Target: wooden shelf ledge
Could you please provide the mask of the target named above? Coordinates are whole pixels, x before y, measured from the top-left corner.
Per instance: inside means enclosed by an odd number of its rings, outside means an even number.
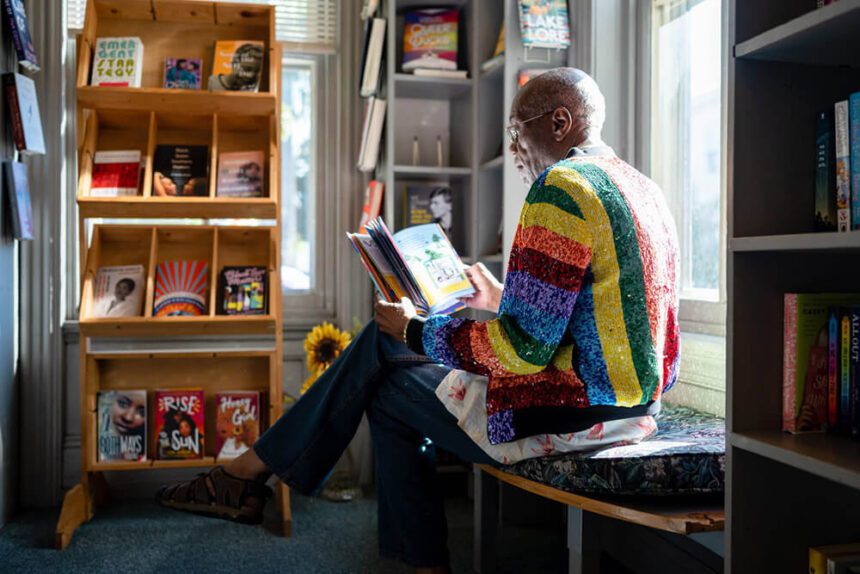
[[[440,167],[432,166],[417,166],[395,165],[393,170],[396,177],[466,177],[471,176],[472,172],[471,168],[467,167],[460,167],[444,166]]]
[[[272,333],[276,332],[276,318],[268,315],[260,316],[150,317],[102,318],[80,319],[79,324],[81,333],[87,336],[102,337],[155,337],[162,336],[224,334],[251,334]]]
[[[835,66],[841,65],[860,66],[860,36],[857,32],[860,27],[860,0],[841,0],[830,5],[815,10],[813,2],[809,2],[810,11],[799,17],[766,31],[735,46],[735,57],[739,58]]]
[[[396,98],[429,99],[441,99],[445,100],[456,99],[469,93],[472,86],[472,80],[468,78],[454,78],[423,76],[416,76],[412,74],[398,73],[395,77]]]
[[[197,459],[160,460],[132,461],[112,461],[96,462],[89,465],[88,471],[127,471],[168,469],[210,467],[215,465],[215,458],[210,456]]]
[[[80,216],[88,218],[190,218],[213,219],[225,218],[236,219],[277,219],[278,204],[273,198],[217,198],[199,197],[177,198],[133,196],[129,197],[96,197],[82,196],[77,199]]]
[[[852,249],[860,249],[860,231],[853,231],[849,232],[826,232],[760,236],[738,237],[730,239],[730,249],[734,252],[792,251],[817,251],[841,249],[845,250]]]
[[[93,109],[134,110],[142,111],[159,110],[168,110],[173,113],[259,115],[270,115],[276,112],[278,103],[275,95],[270,93],[228,92],[209,92],[205,90],[183,90],[159,88],[136,88],[93,86],[82,86],[77,88],[78,104],[84,108]]]
[[[778,431],[753,431],[730,434],[730,444],[734,447],[856,489],[860,489],[860,443],[847,437],[821,433],[815,433],[794,435]]]

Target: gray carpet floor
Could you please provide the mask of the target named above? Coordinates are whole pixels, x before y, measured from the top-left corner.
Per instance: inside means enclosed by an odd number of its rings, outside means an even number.
[[[61,552],[52,549],[54,529],[58,515],[58,510],[24,511],[0,531],[0,572],[59,572],[68,573],[127,572],[136,574],[186,572],[263,574],[273,572],[318,573],[408,573],[412,570],[401,563],[380,558],[377,551],[376,500],[365,498],[347,503],[335,503],[293,494],[294,531],[292,539],[285,539],[274,534],[278,519],[270,503],[265,525],[247,526],[168,510],[146,501],[119,502],[97,511],[94,519],[78,530],[69,548]],[[566,572],[566,550],[562,529],[507,527],[501,531],[499,542],[500,572],[521,573]],[[453,572],[472,572],[472,503],[464,497],[449,499],[447,509]]]

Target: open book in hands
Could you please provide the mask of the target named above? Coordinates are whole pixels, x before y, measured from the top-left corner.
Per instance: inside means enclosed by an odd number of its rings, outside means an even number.
[[[365,226],[366,234],[346,233],[382,297],[389,302],[398,302],[404,297],[410,298],[420,315],[452,313],[466,307],[459,299],[472,297],[475,291],[463,270],[464,265],[448,239],[438,224],[418,225],[403,229],[392,235],[381,218],[377,217]]]

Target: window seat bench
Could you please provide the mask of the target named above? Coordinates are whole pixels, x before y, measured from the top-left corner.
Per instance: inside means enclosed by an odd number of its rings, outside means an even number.
[[[723,495],[725,480],[725,425],[722,419],[686,408],[666,406],[658,417],[658,433],[638,444],[616,446],[586,453],[576,453],[536,458],[500,468],[475,464],[475,544],[474,565],[476,572],[491,572],[498,524],[499,481],[568,506],[567,535],[569,554],[569,571],[574,574],[595,570],[595,548],[589,546],[588,524],[596,517],[605,517],[644,527],[674,538],[673,544],[704,548],[722,558],[724,520]],[[688,547],[680,553],[688,560],[691,553]]]

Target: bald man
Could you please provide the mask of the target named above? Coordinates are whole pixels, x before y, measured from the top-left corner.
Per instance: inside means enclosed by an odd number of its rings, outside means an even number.
[[[579,70],[560,67],[531,80],[514,99],[507,131],[516,166],[530,187],[513,241],[504,286],[479,263],[467,271],[477,293],[466,304],[496,314],[487,322],[447,316],[418,317],[411,302],[376,304],[376,317],[290,411],[284,414],[243,456],[193,481],[162,488],[157,498],[165,506],[248,522],[259,522],[269,490],[264,483],[272,474],[302,493],[314,493],[345,449],[367,413],[376,453],[380,554],[400,559],[421,572],[448,572],[447,528],[433,460],[434,444],[467,461],[496,465],[509,464],[528,458],[641,440],[656,430],[654,419],[662,394],[676,381],[678,361],[677,243],[672,221],[658,186],[620,159],[600,139],[606,106],[596,82]]]

